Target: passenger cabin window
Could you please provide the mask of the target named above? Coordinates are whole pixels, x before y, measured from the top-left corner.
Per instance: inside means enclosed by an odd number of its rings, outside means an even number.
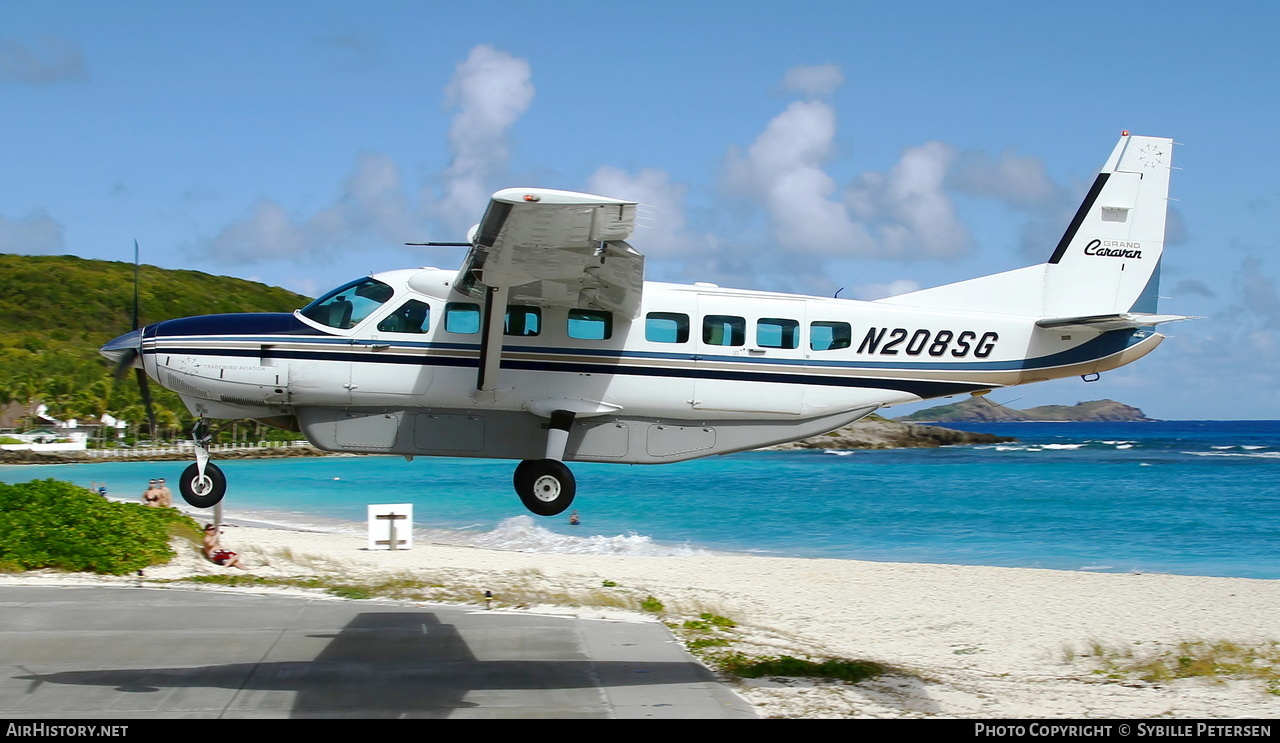
[[[539,336],[541,319],[540,308],[534,306],[508,305],[506,313],[504,331],[505,335],[514,336]]]
[[[566,331],[569,338],[588,340],[606,340],[612,337],[612,316],[611,312],[583,309],[569,309]]]
[[[720,315],[709,315],[704,317],[703,328],[703,342],[710,345],[729,346],[742,346],[745,342],[745,319],[741,317]]]
[[[811,323],[810,328],[810,346],[812,350],[820,351],[842,349],[850,347],[852,336],[851,325],[843,322],[820,321]]]
[[[480,331],[480,309],[479,304],[458,302],[451,302],[446,304],[445,315],[445,330],[450,333],[473,334]]]
[[[381,321],[377,326],[379,331],[418,334],[427,333],[429,329],[430,308],[428,304],[415,299],[411,299]]]
[[[762,348],[792,349],[799,348],[799,323],[793,320],[777,318],[762,318],[757,323],[757,331],[756,344]]]
[[[365,277],[348,283],[313,301],[301,310],[302,315],[314,321],[327,326],[342,329],[352,328],[370,315],[391,298],[394,292],[390,286],[371,277]]]
[[[646,341],[666,343],[684,343],[688,341],[690,330],[689,316],[682,313],[650,312],[646,315],[645,334]]]

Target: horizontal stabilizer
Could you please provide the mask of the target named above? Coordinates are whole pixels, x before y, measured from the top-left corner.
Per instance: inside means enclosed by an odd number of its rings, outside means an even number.
[[[1074,317],[1046,318],[1037,321],[1036,325],[1045,329],[1087,330],[1099,332],[1147,327],[1163,323],[1192,319],[1197,319],[1189,316],[1142,313],[1119,313],[1114,314]]]

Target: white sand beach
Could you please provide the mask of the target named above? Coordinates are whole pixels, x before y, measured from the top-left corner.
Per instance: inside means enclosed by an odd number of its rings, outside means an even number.
[[[891,667],[892,672],[862,683],[762,680],[741,682],[737,688],[766,717],[1131,718],[1166,717],[1280,717],[1280,686],[1274,681],[1200,678],[1160,682],[1106,678],[1084,654],[1093,643],[1137,653],[1167,652],[1182,640],[1223,641],[1256,645],[1280,642],[1280,581],[1143,574],[1103,574],[1044,570],[732,556],[647,557],[518,553],[419,543],[409,551],[369,551],[359,536],[228,526],[223,544],[243,554],[251,576],[322,576],[335,581],[370,582],[401,576],[446,586],[456,600],[478,600],[487,589],[498,599],[497,611],[525,611],[656,622],[655,614],[596,605],[618,598],[656,597],[664,604],[663,621],[680,623],[705,611],[736,620],[733,648],[750,653],[873,661]],[[0,583],[118,582],[129,585],[206,574],[247,574],[206,563],[191,545],[183,542],[178,558],[167,565],[147,569],[143,578],[59,574],[43,571],[0,577]]]

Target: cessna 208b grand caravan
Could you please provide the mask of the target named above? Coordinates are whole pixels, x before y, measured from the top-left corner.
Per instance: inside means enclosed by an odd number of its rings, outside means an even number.
[[[1114,149],[1048,260],[1042,264],[870,302],[723,288],[710,284],[679,285],[643,281],[643,256],[625,242],[634,228],[636,202],[534,187],[499,190],[469,237],[470,252],[457,272],[430,268],[391,271],[360,278],[325,294],[293,314],[237,314],[194,317],[151,324],[106,344],[101,352],[124,367],[133,366],[180,395],[193,414],[206,418],[251,418],[300,431],[319,449],[336,452],[519,459],[513,485],[527,509],[554,516],[569,506],[577,488],[566,461],[658,464],[751,449],[817,435],[851,423],[881,407],[1071,376],[1092,377],[1145,356],[1164,339],[1153,326],[1185,317],[1155,314],[1173,141],[1125,134]],[[226,479],[209,458],[207,428],[196,426],[196,460],[179,480],[183,497],[200,508],[215,505],[225,493]]]

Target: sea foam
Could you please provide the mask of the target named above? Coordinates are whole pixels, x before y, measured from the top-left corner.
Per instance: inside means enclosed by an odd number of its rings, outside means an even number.
[[[556,533],[536,523],[531,516],[521,515],[502,520],[492,531],[481,534],[459,535],[456,544],[498,550],[541,553],[652,556],[684,556],[713,554],[708,551],[686,546],[657,545],[650,537],[633,533],[614,536],[593,535],[581,537]]]

